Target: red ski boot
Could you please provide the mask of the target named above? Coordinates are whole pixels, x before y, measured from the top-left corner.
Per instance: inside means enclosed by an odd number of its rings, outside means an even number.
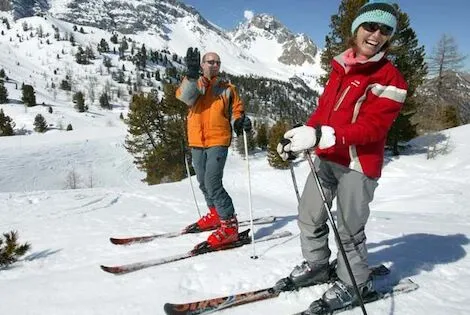
[[[215,207],[210,207],[209,209],[209,213],[200,218],[196,223],[199,228],[201,231],[212,230],[218,228],[221,224],[219,215],[218,214]]]
[[[238,222],[235,216],[226,220],[220,220],[221,226],[208,237],[207,242],[212,248],[217,248],[230,243],[238,241]]]

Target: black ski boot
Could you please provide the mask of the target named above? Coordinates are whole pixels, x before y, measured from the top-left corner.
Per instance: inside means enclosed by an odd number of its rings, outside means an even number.
[[[360,304],[353,286],[347,284],[340,280],[337,280],[332,287],[331,287],[323,294],[322,298],[313,302],[309,307],[305,315],[329,314],[335,310],[346,308],[350,306],[356,306]],[[367,299],[368,296],[376,294],[373,288],[373,283],[372,279],[369,279],[362,284],[358,285],[359,292],[360,292],[363,299]]]
[[[328,264],[315,264],[305,261],[299,265],[295,267],[288,277],[282,279],[277,282],[273,288],[277,291],[290,291],[295,290],[301,287],[305,287],[313,285],[320,284],[328,282],[332,279],[333,275],[335,269]]]

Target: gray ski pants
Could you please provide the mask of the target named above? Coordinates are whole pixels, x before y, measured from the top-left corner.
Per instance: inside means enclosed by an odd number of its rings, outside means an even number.
[[[368,177],[361,173],[335,163],[315,158],[315,165],[327,202],[331,210],[332,199],[337,198],[336,222],[339,234],[356,281],[358,285],[364,283],[369,277],[369,271],[367,259],[366,237],[364,229],[370,213],[369,204],[373,199],[374,192],[377,186],[377,180]],[[307,179],[298,208],[299,213],[298,224],[301,232],[300,236],[302,253],[305,259],[312,264],[323,264],[328,263],[331,252],[328,246],[328,238],[329,228],[327,224],[328,216],[319,191],[311,172]],[[351,284],[351,280],[346,268],[342,255],[338,253],[337,275],[345,284]]]
[[[192,162],[200,188],[205,198],[208,207],[215,207],[221,219],[230,219],[234,214],[234,207],[231,198],[223,187],[223,172],[228,152],[228,147],[219,146],[204,148],[191,148],[192,158]]]

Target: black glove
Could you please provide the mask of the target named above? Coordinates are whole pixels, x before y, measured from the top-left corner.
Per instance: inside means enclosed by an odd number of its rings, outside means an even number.
[[[187,77],[191,79],[198,79],[200,75],[200,53],[197,48],[194,48],[194,50],[191,46],[187,51],[186,57],[187,73]]]
[[[252,130],[252,125],[251,121],[248,116],[244,115],[234,121],[234,130],[237,136],[240,136],[242,133],[244,129],[246,133]]]

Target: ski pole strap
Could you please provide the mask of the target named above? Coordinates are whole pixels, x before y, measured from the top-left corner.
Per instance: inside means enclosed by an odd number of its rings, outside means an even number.
[[[318,146],[319,143],[322,136],[321,126],[319,125],[318,124],[315,128],[316,141],[314,147],[314,148]]]

